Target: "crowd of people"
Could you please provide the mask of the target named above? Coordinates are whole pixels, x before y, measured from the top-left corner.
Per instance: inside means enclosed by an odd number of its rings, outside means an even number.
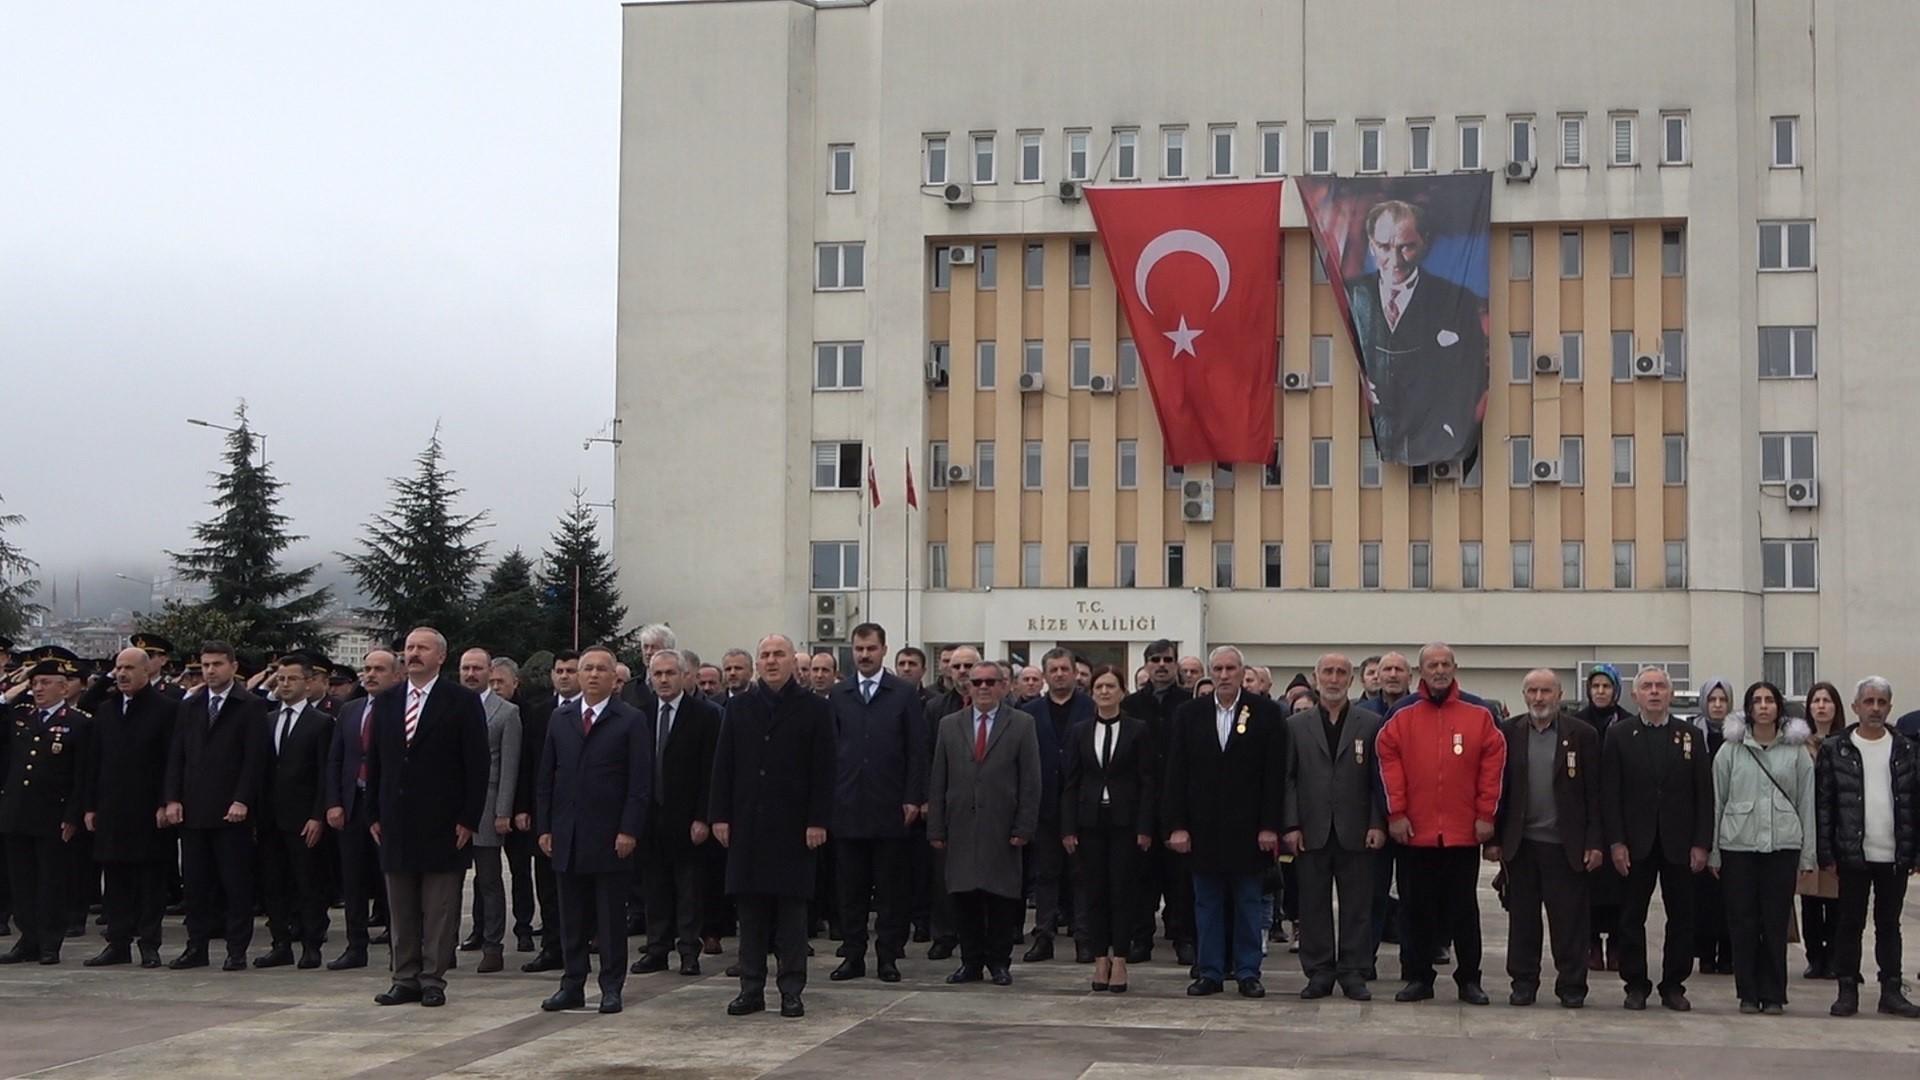
[[[619,1013],[627,975],[694,975],[735,936],[736,1017],[766,1009],[770,956],[781,1016],[801,1016],[812,939],[839,941],[835,982],[867,978],[897,983],[911,941],[934,962],[960,956],[946,982],[1011,984],[1013,960],[1048,962],[1066,932],[1095,992],[1122,993],[1164,937],[1195,995],[1264,996],[1263,963],[1274,943],[1297,951],[1308,998],[1370,999],[1382,946],[1398,944],[1402,1003],[1433,998],[1440,967],[1449,965],[1460,1001],[1482,1006],[1481,864],[1508,916],[1509,1004],[1534,1004],[1548,953],[1558,1004],[1583,1007],[1592,971],[1618,972],[1627,1009],[1688,1010],[1692,974],[1730,974],[1741,1013],[1780,1013],[1788,1001],[1788,943],[1797,929],[1811,978],[1836,980],[1833,1016],[1858,1012],[1864,930],[1872,912],[1880,1014],[1920,1017],[1902,989],[1900,911],[1920,854],[1920,745],[1891,726],[1892,688],[1882,677],[1812,688],[1800,717],[1776,685],[1706,683],[1697,716],[1677,717],[1666,672],[1595,670],[1570,703],[1554,670],[1527,672],[1519,712],[1464,690],[1446,644],[1354,660],[1329,652],[1283,689],[1229,644],[1200,657],[1154,641],[1133,676],[1055,647],[1029,667],[986,659],[972,646],[889,649],[885,628],[868,622],[851,631],[852,671],[775,633],[707,665],[658,624],[640,633],[641,679],[607,646],[555,653],[546,687],[524,679],[517,661],[419,627],[349,671],[310,650],[281,656],[243,679],[233,646],[206,641],[176,670],[171,642],[140,634],[99,674],[56,646],[30,651],[4,685],[11,725],[0,746],[0,834],[6,850],[0,926],[17,934],[0,964],[57,964],[97,901],[106,945],[85,965],[161,967],[163,915],[183,913],[186,944],[166,968],[209,967],[217,938],[224,968],[364,969],[374,945],[388,945],[391,982],[376,1003],[441,1006],[459,951],[477,953],[480,974],[502,971],[510,942],[528,971],[560,973],[545,1010],[581,1009],[596,966],[600,1013]],[[1650,969],[1646,929],[1656,885],[1666,919],[1657,975]],[[334,907],[343,908],[345,949],[323,959]],[[269,950],[249,954],[259,912],[265,912]]]

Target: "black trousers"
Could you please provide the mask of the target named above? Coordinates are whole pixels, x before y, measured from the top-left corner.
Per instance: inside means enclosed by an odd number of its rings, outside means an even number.
[[[73,880],[71,848],[56,835],[32,835],[8,834],[5,838],[5,855],[12,892],[13,908],[20,932],[13,951],[25,957],[58,956],[65,938]]]
[[[1657,988],[1662,992],[1681,990],[1692,969],[1695,889],[1694,877],[1687,862],[1667,862],[1657,840],[1644,858],[1632,859],[1613,939],[1623,983],[1629,992],[1649,993],[1656,989],[1649,976],[1646,924],[1654,885],[1659,886],[1666,915],[1661,978]]]
[[[1558,997],[1584,998],[1588,989],[1588,949],[1590,942],[1590,909],[1586,870],[1572,868],[1561,844],[1524,840],[1505,862],[1509,924],[1507,970],[1515,988],[1537,989],[1540,981],[1544,909],[1556,977],[1553,989]]]
[[[1345,849],[1330,830],[1327,845],[1297,854],[1292,863],[1298,881],[1297,936],[1301,969],[1311,979],[1360,980],[1373,961],[1374,945],[1372,926],[1374,851]]]
[[[956,926],[963,963],[967,968],[996,970],[1010,967],[1013,942],[1018,935],[1024,909],[1022,898],[1001,896],[981,890],[951,893],[954,902]]]
[[[103,909],[106,920],[105,939],[109,944],[125,948],[137,941],[141,947],[157,949],[161,944],[165,897],[167,865],[161,862],[104,864]]]
[[[1832,971],[1840,979],[1861,980],[1861,956],[1870,892],[1871,896],[1878,980],[1882,986],[1898,987],[1902,978],[1902,941],[1900,918],[1908,885],[1908,875],[1905,869],[1888,863],[1869,863],[1857,868],[1840,867],[1839,873],[1838,923],[1833,940]]]
[[[706,865],[703,848],[690,846],[686,834],[669,839],[651,819],[645,828],[637,853],[644,898],[647,955],[663,958],[676,947],[683,958],[696,957],[701,949],[700,932],[704,915],[706,888]]]
[[[516,937],[530,936],[534,927],[534,920],[537,913],[547,922],[547,913],[554,911],[554,885],[550,860],[538,852],[536,838],[529,832],[517,830],[507,836],[503,845],[511,884],[510,889],[512,929]]]
[[[473,899],[474,915],[473,936],[480,940],[484,948],[497,950],[503,947],[506,919],[507,896],[503,870],[503,846],[484,846],[468,844],[473,872]],[[491,821],[483,821],[483,828],[492,828]]]
[[[1371,913],[1374,957],[1376,961],[1380,945],[1389,942],[1397,944],[1403,943],[1406,937],[1404,908],[1393,893],[1400,845],[1389,839],[1381,849],[1373,853],[1373,892]]]
[[[909,873],[911,914],[911,925],[917,929],[926,929],[931,936],[931,921],[934,897],[944,893],[944,889],[936,883],[933,870],[934,850],[926,839],[924,818],[910,828],[907,848],[910,861]]]
[[[223,925],[227,954],[243,957],[252,941],[255,891],[253,830],[245,824],[210,828],[181,828],[182,870],[186,892],[188,947],[204,948],[210,938],[220,935]]]
[[[959,938],[956,910],[952,893],[948,892],[945,886],[946,870],[946,850],[933,848],[929,845],[931,851],[932,893],[930,899],[930,924],[931,936],[936,943],[958,944]]]
[[[816,850],[816,871],[815,892],[809,904],[809,934],[819,923],[826,923],[830,936],[840,937],[838,901],[835,888],[838,839],[830,836],[828,842]]]
[[[1400,850],[1402,905],[1407,911],[1407,936],[1403,943],[1403,976],[1409,981],[1431,984],[1435,978],[1433,958],[1450,937],[1454,946],[1454,978],[1460,985],[1481,981],[1482,942],[1477,902],[1479,847],[1423,847],[1408,845]]]
[[[735,904],[725,889],[726,848],[715,842],[701,846],[706,869],[706,895],[708,899],[701,929],[703,937],[722,938],[733,935],[736,929]]]
[[[1124,958],[1131,945],[1137,920],[1139,877],[1144,864],[1132,823],[1113,823],[1104,809],[1097,824],[1080,826],[1077,849],[1073,857],[1077,896],[1084,906],[1080,926],[1075,930],[1076,944],[1084,942],[1097,958],[1114,953]]]
[[[272,944],[276,947],[298,944],[318,949],[329,927],[328,902],[325,885],[324,850],[317,845],[309,849],[299,833],[271,829],[262,831],[258,838],[262,859],[263,879],[261,883]]]
[[[1037,829],[1033,841],[1024,847],[1023,864],[1034,905],[1034,923],[1033,936],[1036,941],[1053,941],[1062,908],[1066,856],[1060,841],[1058,821],[1048,822],[1043,820]],[[1020,940],[1019,929],[1016,924],[1015,939]]]
[[[364,795],[343,829],[339,830],[337,845],[340,863],[340,877],[348,948],[363,951],[368,947],[369,905],[376,911],[385,910],[385,877],[378,862],[378,847],[370,836]]]
[[[777,960],[776,986],[781,994],[800,994],[806,985],[807,936],[810,902],[808,898],[759,894],[740,894],[733,897],[738,917],[740,984],[743,994],[764,994],[767,977],[767,957],[771,949]]]
[[[1134,940],[1150,945],[1155,939],[1155,913],[1162,913],[1166,937],[1177,945],[1193,946],[1195,938],[1192,879],[1187,856],[1173,852],[1160,841],[1146,855],[1147,872],[1145,884],[1139,895],[1139,911]]]
[[[1800,896],[1801,940],[1806,957],[1810,965],[1826,966],[1830,963],[1832,944],[1838,925],[1839,911],[1837,899],[1814,896]]]
[[[1717,968],[1722,964],[1731,965],[1731,944],[1728,933],[1724,901],[1724,889],[1720,880],[1709,873],[1695,875],[1695,920],[1694,939],[1695,951],[1704,974],[1710,965]]]
[[[911,858],[907,838],[874,838],[852,839],[842,838],[836,841],[837,867],[836,879],[844,957],[860,961],[867,954],[869,909],[874,912],[874,950],[879,961],[898,960],[904,957],[909,928]]]
[[[1738,1000],[1783,1005],[1787,1002],[1787,939],[1791,922],[1800,853],[1796,848],[1764,853],[1723,851],[1721,873],[1733,953],[1735,985]]]
[[[621,993],[627,972],[628,950],[626,927],[628,898],[633,873],[630,869],[603,874],[556,873],[563,964],[562,990],[583,991],[589,968],[589,940],[597,942],[600,967],[598,981],[602,995]]]

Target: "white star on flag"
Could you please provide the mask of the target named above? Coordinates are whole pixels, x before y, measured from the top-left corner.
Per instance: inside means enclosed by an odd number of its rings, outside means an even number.
[[[1196,355],[1192,342],[1205,331],[1189,329],[1182,315],[1177,330],[1162,333],[1174,343],[1172,357],[1177,359],[1183,352],[1191,356]]]

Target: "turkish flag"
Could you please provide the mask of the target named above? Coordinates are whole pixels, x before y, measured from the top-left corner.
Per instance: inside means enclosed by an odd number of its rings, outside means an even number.
[[[1273,442],[1281,181],[1089,188],[1086,193],[1151,392],[1162,432],[1167,464],[1270,462]]]

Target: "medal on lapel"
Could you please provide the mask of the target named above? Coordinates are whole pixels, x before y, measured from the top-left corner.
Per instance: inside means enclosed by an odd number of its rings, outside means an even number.
[[[64,746],[63,742],[56,737],[51,743],[49,749],[52,754],[59,754],[63,752]]]
[[[1690,732],[1681,734],[1683,751],[1683,755],[1686,760],[1690,761],[1692,757],[1692,741]]]
[[[1244,705],[1239,712],[1235,730],[1237,734],[1245,735],[1247,731],[1247,723],[1250,713],[1250,709]]]
[[[1456,756],[1462,756],[1464,753],[1464,737],[1462,733],[1453,733],[1452,753]]]
[[[1364,740],[1357,738],[1353,742],[1353,747],[1354,757],[1356,764],[1364,764]]]
[[[1577,757],[1575,752],[1569,750],[1566,755],[1566,762],[1567,774],[1569,778],[1573,778],[1577,776]]]

